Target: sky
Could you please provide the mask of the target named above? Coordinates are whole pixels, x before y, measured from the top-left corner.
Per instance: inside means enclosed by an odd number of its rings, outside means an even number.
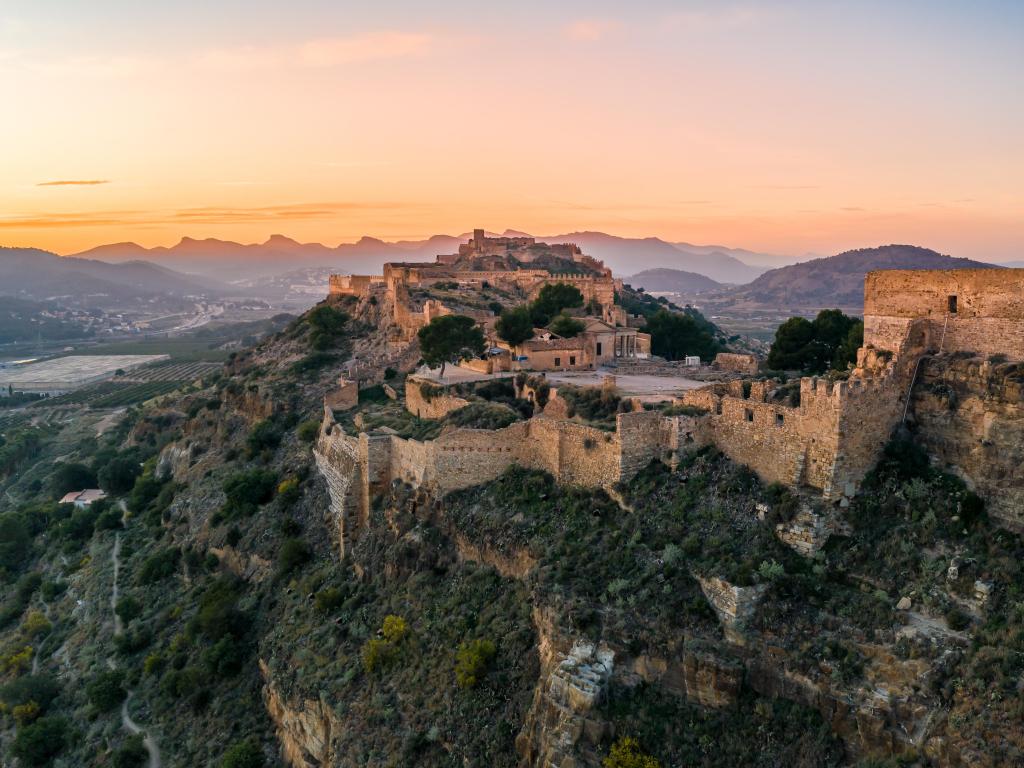
[[[275,233],[331,245],[368,235],[390,240],[513,228],[545,236],[587,229],[796,255],[899,242],[923,245],[953,255],[996,260],[1024,259],[1024,2],[886,0],[603,2],[339,2],[335,0],[181,0],[159,4],[122,0],[4,0],[0,7],[0,245],[40,247],[67,254],[112,241],[170,246],[184,236],[258,242]]]

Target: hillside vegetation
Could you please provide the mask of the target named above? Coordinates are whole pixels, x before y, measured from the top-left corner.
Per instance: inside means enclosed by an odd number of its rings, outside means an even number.
[[[339,766],[518,766],[522,755],[561,735],[558,723],[542,718],[554,670],[573,646],[589,641],[613,653],[615,673],[580,729],[580,766],[801,766],[1009,764],[1024,757],[1017,684],[1024,669],[1021,539],[988,525],[980,499],[908,443],[894,444],[844,516],[846,523],[814,557],[801,557],[779,540],[774,526],[793,520],[805,500],[757,478],[712,449],[682,454],[674,469],[657,461],[619,488],[585,490],[559,486],[546,474],[513,468],[496,480],[439,498],[400,482],[382,489],[342,549],[338,518],[314,459],[325,392],[334,386],[348,359],[399,366],[387,378],[400,393],[403,365],[389,357],[379,306],[350,299],[323,304],[262,343],[232,356],[220,371],[157,407],[129,410],[119,426],[101,433],[87,420],[4,435],[0,493],[0,695],[4,750],[26,766],[142,766],[146,748],[122,727],[122,706],[157,744],[164,766],[250,767],[290,762]],[[729,642],[701,584],[717,578],[762,595],[738,643]],[[410,416],[379,387],[366,387],[342,427],[397,425],[413,434],[431,424]],[[508,386],[478,385],[458,389],[472,402],[452,424],[473,426],[525,415]],[[55,503],[61,490],[94,477],[112,497],[84,511]],[[912,744],[886,713],[927,718],[929,742]],[[970,598],[976,580],[991,586],[987,605]],[[912,595],[913,612],[895,610],[904,595]]]

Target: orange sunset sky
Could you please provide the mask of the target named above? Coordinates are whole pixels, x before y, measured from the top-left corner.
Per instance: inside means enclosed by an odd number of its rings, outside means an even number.
[[[334,245],[366,234],[391,240],[460,233],[475,226],[553,234],[585,229],[803,255],[903,241],[953,254],[995,260],[1024,259],[1024,4],[1017,2],[521,2],[513,4],[328,2],[323,0],[142,3],[117,0],[7,0],[0,9],[0,78],[5,116],[0,122],[0,243],[73,253],[109,241],[169,246],[183,236],[262,241],[273,232]]]

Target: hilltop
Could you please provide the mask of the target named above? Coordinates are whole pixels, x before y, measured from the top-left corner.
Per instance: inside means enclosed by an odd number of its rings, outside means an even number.
[[[113,264],[94,259],[61,256],[47,251],[31,248],[0,248],[0,294],[36,299],[43,299],[58,295],[73,295],[81,297],[91,294],[104,294],[112,296],[135,297],[139,294],[209,295],[225,287],[215,281],[181,273],[149,262],[134,260]]]
[[[804,556],[778,534],[779,526],[813,540],[822,532],[805,528],[810,499],[760,481],[750,470],[710,447],[656,460],[614,486],[561,484],[544,471],[511,467],[499,477],[444,494],[417,483],[415,458],[431,450],[430,441],[473,440],[475,448],[431,454],[446,466],[498,457],[480,418],[497,414],[519,432],[536,406],[511,379],[484,381],[444,393],[406,378],[419,359],[417,345],[397,343],[386,298],[336,296],[175,394],[126,413],[97,437],[98,415],[24,428],[3,438],[0,524],[14,547],[3,548],[0,699],[15,716],[4,721],[7,748],[71,765],[138,765],[145,748],[120,728],[121,702],[158,746],[165,766],[287,765],[531,766],[571,755],[576,765],[594,768],[628,735],[663,765],[845,766],[870,757],[925,755],[936,766],[997,765],[985,755],[1021,755],[1016,696],[1020,619],[1010,608],[1022,548],[1018,537],[991,528],[963,483],[934,469],[913,445],[886,454],[826,547]],[[625,421],[623,399],[606,387],[595,397],[563,387],[576,412],[556,453],[583,468],[616,446],[617,435],[592,426],[596,418]],[[329,467],[392,446],[411,461],[405,479],[351,475]],[[68,482],[82,482],[92,472],[114,499],[82,511],[56,505]],[[414,415],[407,395],[450,404],[456,394],[468,404],[436,419]],[[324,395],[355,370],[346,402],[325,409]],[[362,479],[372,498],[339,506]],[[118,625],[110,610],[115,561],[119,571]],[[895,607],[902,595],[912,595],[914,614]],[[942,388],[927,389],[941,418]],[[546,414],[531,426],[545,430],[558,420]],[[357,446],[350,454],[324,453],[331,446]],[[227,755],[249,755],[250,762],[223,762]],[[658,415],[641,409],[632,418],[645,421]]]
[[[697,273],[674,269],[660,268],[656,269],[645,270],[629,277],[624,278],[624,282],[636,288],[642,288],[648,292],[672,292],[684,294],[695,294],[723,288],[723,284]]]
[[[863,302],[864,277],[868,272],[883,269],[939,269],[996,268],[996,265],[941,254],[930,249],[912,245],[886,245],[877,247],[858,249],[768,271],[747,285],[726,291],[715,297],[716,307],[727,304],[736,308],[769,307],[790,310],[841,307],[859,312]]]

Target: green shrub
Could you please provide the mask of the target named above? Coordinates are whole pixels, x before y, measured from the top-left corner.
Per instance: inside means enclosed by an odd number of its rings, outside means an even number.
[[[162,654],[154,652],[150,654],[145,658],[143,666],[143,673],[145,676],[158,675],[164,668],[166,664],[166,659]]]
[[[111,494],[118,495],[126,493],[132,490],[137,478],[142,472],[142,467],[137,456],[131,454],[116,457],[103,464],[97,472],[98,483],[101,488]]]
[[[265,759],[263,751],[255,738],[251,737],[243,741],[237,742],[226,751],[220,763],[220,768],[262,768],[265,764]]]
[[[373,673],[379,669],[391,663],[396,657],[396,650],[393,645],[382,639],[378,638],[372,638],[363,645],[361,655],[364,667],[368,673]]]
[[[224,483],[223,488],[226,495],[226,500],[222,508],[226,516],[230,517],[239,516],[250,516],[255,513],[259,506],[268,502],[272,499],[277,485],[277,476],[274,471],[263,469],[255,469],[235,474]]]
[[[480,682],[496,652],[494,643],[486,639],[477,639],[461,645],[456,654],[455,673],[457,683],[460,688],[473,688]]]
[[[316,593],[314,600],[315,606],[317,611],[323,614],[331,613],[342,605],[345,599],[345,594],[339,589],[334,587],[330,587]]]
[[[211,639],[218,640],[226,635],[240,637],[244,634],[245,624],[245,616],[237,609],[238,592],[237,583],[232,577],[221,577],[210,584],[201,596],[195,622],[198,630]]]
[[[37,704],[44,712],[60,692],[60,686],[55,678],[47,674],[38,675],[27,675],[16,678],[0,687],[0,700],[6,708],[10,709],[33,702]]]
[[[101,712],[109,711],[121,704],[127,694],[123,686],[124,673],[117,670],[107,670],[101,672],[92,678],[86,685],[85,690],[90,703]]]
[[[312,419],[301,422],[296,429],[297,436],[300,441],[306,443],[312,443],[318,438],[320,427],[320,422]]]
[[[288,574],[308,561],[311,554],[308,546],[305,541],[299,538],[288,538],[282,544],[278,554],[278,571],[279,575],[283,576]]]
[[[225,635],[212,646],[204,651],[202,655],[202,661],[211,674],[221,677],[228,677],[238,673],[241,669],[246,653],[244,648],[233,636]]]
[[[130,596],[126,596],[119,599],[114,610],[124,623],[128,623],[142,615],[143,607],[140,601]]]
[[[96,475],[90,467],[79,463],[59,463],[56,467],[49,480],[52,493],[57,497],[61,497],[72,491],[80,491],[87,488],[95,488],[97,484]]]
[[[112,768],[141,768],[148,764],[148,753],[142,735],[132,735],[127,737],[123,745],[113,753],[111,762]]]
[[[971,620],[969,615],[958,607],[954,607],[945,613],[946,622],[953,631],[961,631],[970,626]]]
[[[447,414],[446,423],[457,427],[477,429],[501,429],[519,420],[519,414],[506,405],[486,403],[472,403]]]
[[[181,554],[179,549],[171,547],[161,550],[146,558],[139,570],[137,578],[138,583],[142,585],[148,585],[173,575],[176,571]]]
[[[49,716],[40,718],[30,725],[19,728],[11,749],[12,754],[28,766],[45,766],[65,748],[68,736],[68,723],[63,717]]]
[[[112,508],[104,511],[95,519],[94,530],[116,530],[122,528],[122,514],[117,508]]]
[[[385,640],[396,645],[400,643],[408,634],[408,625],[403,617],[395,615],[386,615],[383,621],[381,631]]]
[[[323,351],[336,346],[343,338],[345,326],[349,319],[348,315],[344,312],[326,304],[322,304],[309,311],[306,318],[310,330],[309,339],[310,345],[314,350]]]
[[[622,737],[612,745],[609,755],[602,762],[603,768],[660,768],[661,764],[658,760],[642,751],[637,740],[631,737]]]
[[[781,563],[773,559],[771,560],[762,560],[758,568],[758,573],[763,581],[771,583],[780,581],[785,576],[785,568],[783,568]]]
[[[302,492],[297,478],[292,477],[286,479],[279,484],[277,488],[277,494],[281,503],[285,506],[292,506],[300,497]]]
[[[281,441],[282,435],[279,428],[273,420],[266,419],[257,423],[250,432],[246,441],[247,452],[250,457],[256,457],[265,450],[272,450],[277,448]]]

